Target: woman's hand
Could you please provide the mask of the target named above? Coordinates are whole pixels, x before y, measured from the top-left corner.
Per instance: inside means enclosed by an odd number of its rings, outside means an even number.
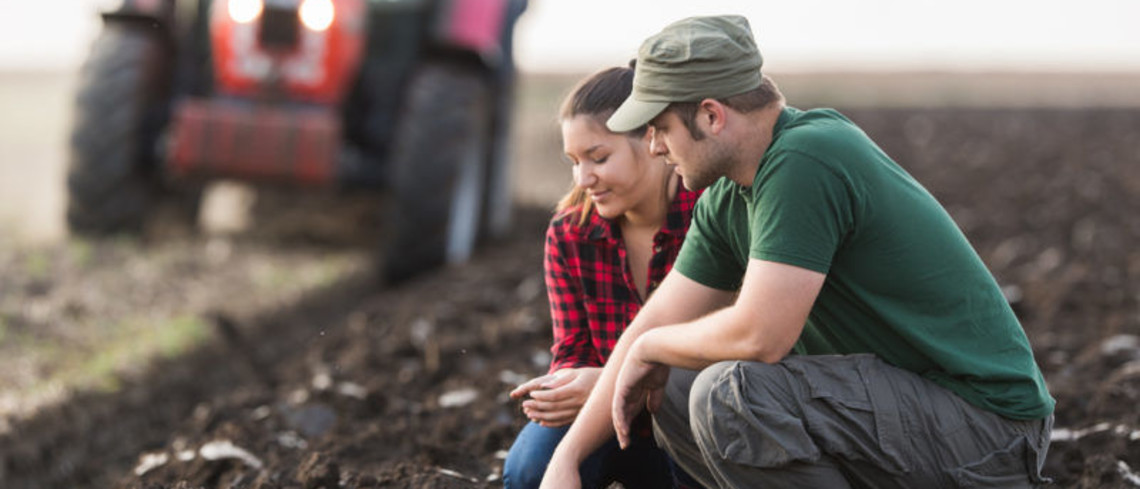
[[[530,398],[521,403],[523,410],[529,419],[545,427],[557,427],[569,424],[574,420],[588,398],[602,371],[601,367],[584,367],[559,370],[551,374],[535,378],[520,385],[509,394],[514,399]]]

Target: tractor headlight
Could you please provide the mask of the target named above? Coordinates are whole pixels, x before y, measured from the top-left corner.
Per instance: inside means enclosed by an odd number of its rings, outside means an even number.
[[[256,19],[261,15],[263,8],[263,0],[228,0],[228,11],[230,16],[235,22],[244,24],[251,22]]]
[[[331,0],[305,0],[300,4],[299,15],[301,20],[305,27],[311,30],[320,32],[329,28],[333,22],[335,15],[335,9]]]

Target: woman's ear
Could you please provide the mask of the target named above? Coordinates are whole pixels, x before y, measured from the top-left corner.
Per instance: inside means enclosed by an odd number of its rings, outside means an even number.
[[[652,131],[653,131],[652,127],[648,127],[642,136],[635,138],[631,137],[631,141],[637,140],[635,144],[639,145],[638,149],[643,151],[647,154],[651,153]]]
[[[650,136],[651,129],[645,131],[644,135],[638,136],[634,136],[633,132],[626,133],[629,139],[629,147],[639,153],[649,154],[649,143],[652,139]]]
[[[645,131],[641,139],[647,146],[650,144],[654,135],[654,130],[653,126],[647,126]]]

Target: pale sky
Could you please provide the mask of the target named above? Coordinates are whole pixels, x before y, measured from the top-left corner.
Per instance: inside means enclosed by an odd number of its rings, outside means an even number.
[[[738,13],[749,18],[769,70],[782,71],[867,69],[1062,71],[1084,70],[1140,72],[1140,0],[785,0],[777,2],[758,0],[534,0],[517,29],[519,67],[529,71],[582,71],[624,62],[635,54],[640,41],[670,22],[691,15]],[[81,61],[98,26],[95,7],[107,0],[0,0],[0,68],[70,69]]]
[[[536,0],[516,33],[527,41],[519,46],[520,64],[534,69],[575,71],[580,65],[615,64],[634,56],[640,41],[674,20],[693,15],[736,13],[748,17],[768,67],[777,71],[815,69],[1054,70],[1079,70],[1140,71],[1140,1],[1134,0],[792,0],[774,1],[751,0]]]

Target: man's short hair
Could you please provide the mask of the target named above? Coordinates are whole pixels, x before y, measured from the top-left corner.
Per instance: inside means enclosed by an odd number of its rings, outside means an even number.
[[[762,75],[761,86],[743,93],[723,98],[715,99],[729,108],[741,113],[749,113],[769,107],[773,104],[783,102],[785,98],[772,78],[766,75]],[[675,102],[670,104],[666,110],[676,113],[694,140],[701,140],[706,136],[698,127],[696,123],[696,117],[699,107],[699,102]]]

